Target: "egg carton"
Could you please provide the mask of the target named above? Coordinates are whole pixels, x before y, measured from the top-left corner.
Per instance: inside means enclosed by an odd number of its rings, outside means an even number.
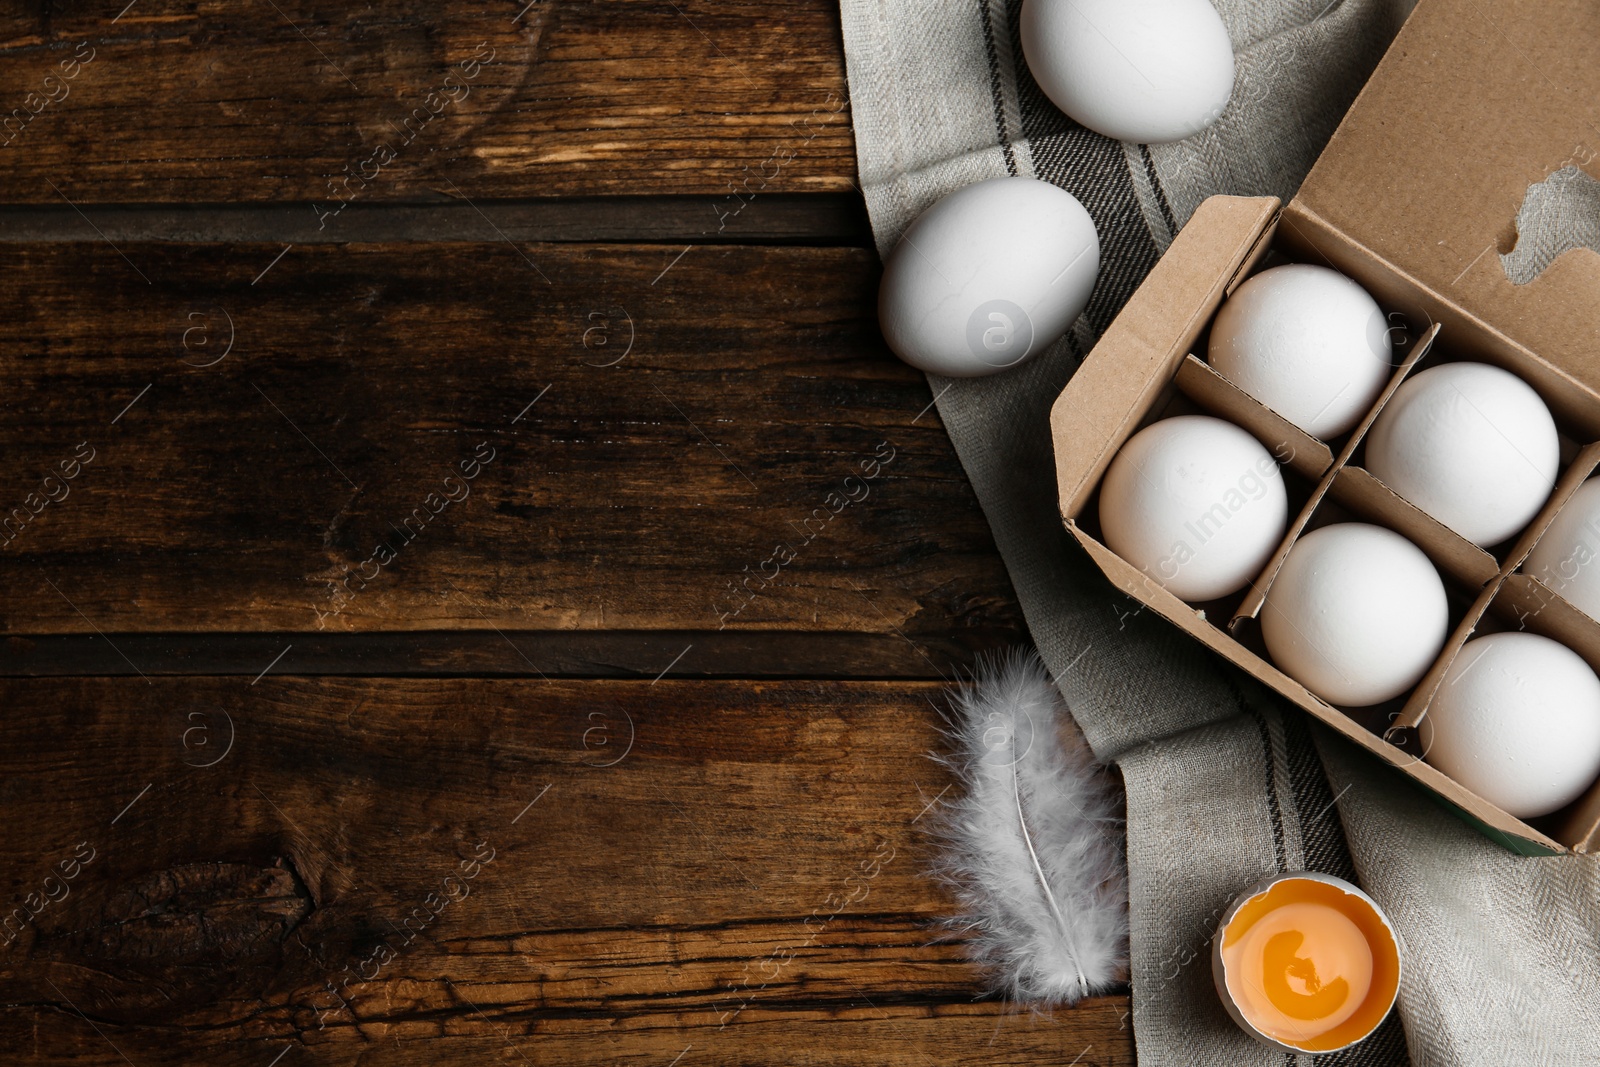
[[[1472,636],[1523,629],[1562,642],[1600,672],[1600,625],[1519,567],[1562,506],[1600,462],[1600,396],[1468,318],[1442,323],[1430,295],[1355,244],[1304,224],[1295,209],[1270,198],[1213,197],[1205,202],[1058,398],[1051,413],[1061,511],[1067,529],[1118,588],[1161,614],[1317,718],[1434,792],[1443,802],[1508,848],[1530,854],[1600,850],[1600,780],[1564,810],[1529,822],[1512,816],[1426,762],[1418,730],[1452,661]],[[1100,481],[1123,442],[1154,421],[1181,414],[1211,414],[1247,429],[1282,462],[1293,517],[1273,556],[1242,594],[1209,603],[1185,603],[1105,545],[1097,520]],[[1332,522],[1367,521],[1401,533],[1426,553],[1446,581],[1453,627],[1441,654],[1409,694],[1371,708],[1338,708],[1315,695],[1267,659],[1258,616],[1289,550],[1303,534]],[[1499,365],[1535,387],[1556,418],[1562,446],[1562,468],[1550,498],[1524,530],[1501,545],[1481,549],[1397,495],[1362,465],[1367,431],[1402,383],[1422,369],[1458,359]],[[1385,311],[1402,358],[1382,392],[1353,430],[1329,442],[1312,437],[1238,388],[1194,353],[1205,351],[1210,322],[1223,301],[1250,275],[1284,261],[1329,265],[1363,285]]]
[[[1595,133],[1600,92],[1600,46],[1588,0],[1505,0],[1489,9],[1474,0],[1421,0],[1295,196],[1286,206],[1271,198],[1215,197],[1204,202],[1059,396],[1051,415],[1060,505],[1066,527],[1115,585],[1438,797],[1440,801],[1511,850],[1531,854],[1600,851],[1600,782],[1562,811],[1527,821],[1513,817],[1425,761],[1418,732],[1450,666],[1473,635],[1521,629],[1560,641],[1600,672],[1600,625],[1526,572],[1523,563],[1556,514],[1600,462],[1600,257],[1593,248],[1554,247],[1520,231],[1525,207],[1600,175]],[[1292,520],[1275,553],[1243,595],[1210,604],[1186,604],[1108,548],[1098,535],[1098,483],[1123,442],[1152,420],[1180,413],[1210,413],[1244,427],[1280,458]],[[1289,548],[1304,532],[1345,518],[1371,522],[1402,533],[1429,556],[1447,584],[1451,630],[1441,654],[1410,693],[1374,709],[1338,708],[1318,698],[1267,660],[1257,615]],[[1479,548],[1400,498],[1366,468],[1363,445],[1374,419],[1402,382],[1424,368],[1455,359],[1504,367],[1538,392],[1558,424],[1563,459],[1553,494],[1528,526],[1501,545]],[[1351,432],[1328,442],[1310,437],[1243,392],[1199,358],[1217,308],[1249,275],[1279,261],[1331,266],[1368,290],[1406,341],[1397,368],[1373,407]]]

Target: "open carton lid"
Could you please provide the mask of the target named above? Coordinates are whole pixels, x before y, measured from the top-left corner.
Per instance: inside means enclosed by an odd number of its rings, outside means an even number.
[[[1341,233],[1455,307],[1432,314],[1449,328],[1450,312],[1462,310],[1594,392],[1600,390],[1600,253],[1583,247],[1565,251],[1532,281],[1520,286],[1509,280],[1500,259],[1518,243],[1517,218],[1530,186],[1570,166],[1600,178],[1600,6],[1589,0],[1423,0],[1390,48],[1287,210],[1285,224]]]

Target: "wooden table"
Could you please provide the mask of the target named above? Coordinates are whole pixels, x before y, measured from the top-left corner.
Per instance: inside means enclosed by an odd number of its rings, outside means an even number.
[[[927,817],[949,798],[932,704],[978,653],[1027,640],[1014,593],[922,378],[886,353],[873,318],[878,263],[857,189],[837,13],[831,0],[628,3],[337,4],[112,2],[13,5],[0,52],[0,276],[9,313],[0,321],[2,833],[1,1047],[6,1064],[764,1064],[1131,1064],[1127,997],[1111,996],[1045,1017],[987,998],[957,939],[938,939],[950,900],[925,874]]]

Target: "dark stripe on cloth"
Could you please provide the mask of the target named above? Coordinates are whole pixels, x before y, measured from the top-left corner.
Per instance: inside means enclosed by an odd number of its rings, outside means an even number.
[[[1233,667],[1213,659],[1211,663],[1241,712],[1255,724],[1262,744],[1262,754],[1265,765],[1265,781],[1266,795],[1273,835],[1276,866],[1275,871],[1280,874],[1286,870],[1287,859],[1281,808],[1276,783],[1276,768],[1270,728],[1263,714],[1249,703]]]
[[[1037,176],[1070,191],[1090,213],[1100,237],[1101,268],[1095,291],[1085,313],[1096,337],[1106,329],[1159,259],[1159,251],[1141,210],[1122,144],[1087,129],[1067,117],[1046,97],[1021,60],[1015,71],[1020,115]],[[1014,57],[1022,57],[1019,25],[1022,0],[1007,0],[1008,31]]]
[[[1166,194],[1157,174],[1149,146],[1140,143],[1139,148],[1146,174],[1164,221],[1171,236],[1175,237],[1179,229],[1177,225]]]
[[[1291,788],[1299,814],[1306,868],[1356,882],[1356,873],[1347,846],[1337,804],[1304,718],[1294,710],[1282,715]],[[1318,1067],[1409,1067],[1410,1061],[1398,1013],[1392,1012],[1374,1034],[1352,1049],[1317,1058]]]
[[[1270,727],[1264,715],[1254,709],[1245,706],[1242,694],[1237,694],[1241,707],[1246,707],[1246,714],[1255,723],[1262,744],[1266,773],[1265,777],[1266,797],[1273,830],[1277,871],[1284,872],[1287,865],[1282,813],[1276,783],[1276,769]]]
[[[1299,714],[1284,714],[1284,729],[1291,786],[1300,817],[1302,843],[1307,869],[1328,874],[1354,882],[1356,878],[1353,862],[1348,851],[1337,806],[1306,725]]]
[[[989,2],[985,0],[977,0],[990,76],[991,97],[995,118],[999,144],[1003,152],[1009,176],[1018,176],[1018,170],[1005,113],[1002,69],[997,52]]]

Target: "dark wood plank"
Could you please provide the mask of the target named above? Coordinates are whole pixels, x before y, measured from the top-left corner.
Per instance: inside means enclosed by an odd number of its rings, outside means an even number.
[[[1,486],[0,632],[10,635],[231,632],[580,631],[854,634],[900,650],[895,675],[915,656],[936,677],[930,646],[955,653],[1021,639],[1022,621],[984,519],[938,419],[926,381],[886,352],[875,323],[876,258],[868,249],[518,245],[188,246],[0,245],[0,274],[13,315],[0,322],[0,439],[9,442]]]
[[[347,632],[177,633],[96,633],[11,636],[0,640],[0,675],[10,676],[258,674],[268,664],[279,674],[387,676],[395,675],[454,676],[750,678],[952,678],[969,673],[978,654],[1024,639],[1021,633],[1006,627],[978,633],[938,632],[917,627],[915,639],[903,633],[838,633],[730,628],[724,631],[480,630]]]
[[[746,0],[649,2],[514,0],[448,6],[405,0],[383,6],[281,0],[256,5],[150,0],[67,3],[12,5],[0,18],[0,84],[7,87],[0,114],[11,117],[0,136],[0,187],[9,203],[319,201],[319,215],[340,205],[398,198],[480,198],[662,192],[717,197],[726,215],[763,192],[848,191],[854,165],[836,6],[829,0],[771,5]]]
[[[734,215],[720,214],[717,198],[681,196],[605,196],[413,204],[393,201],[357,202],[339,216],[338,225],[320,227],[310,203],[207,205],[117,205],[92,207],[92,222],[71,205],[0,206],[0,241],[44,242],[109,240],[118,244],[138,241],[328,243],[352,242],[513,240],[518,241],[665,243],[772,243],[869,247],[873,242],[864,203],[859,193],[763,193]]]
[[[13,919],[0,955],[0,1038],[13,1063],[264,1064],[288,1048],[283,1063],[623,1062],[868,1064],[1133,1062],[1125,997],[1103,998],[1044,1019],[978,997],[982,980],[933,926],[950,902],[928,876],[924,820],[939,808],[949,778],[924,755],[937,744],[934,685],[922,683],[267,679],[10,680],[0,684],[11,743],[1,748],[0,899]]]

